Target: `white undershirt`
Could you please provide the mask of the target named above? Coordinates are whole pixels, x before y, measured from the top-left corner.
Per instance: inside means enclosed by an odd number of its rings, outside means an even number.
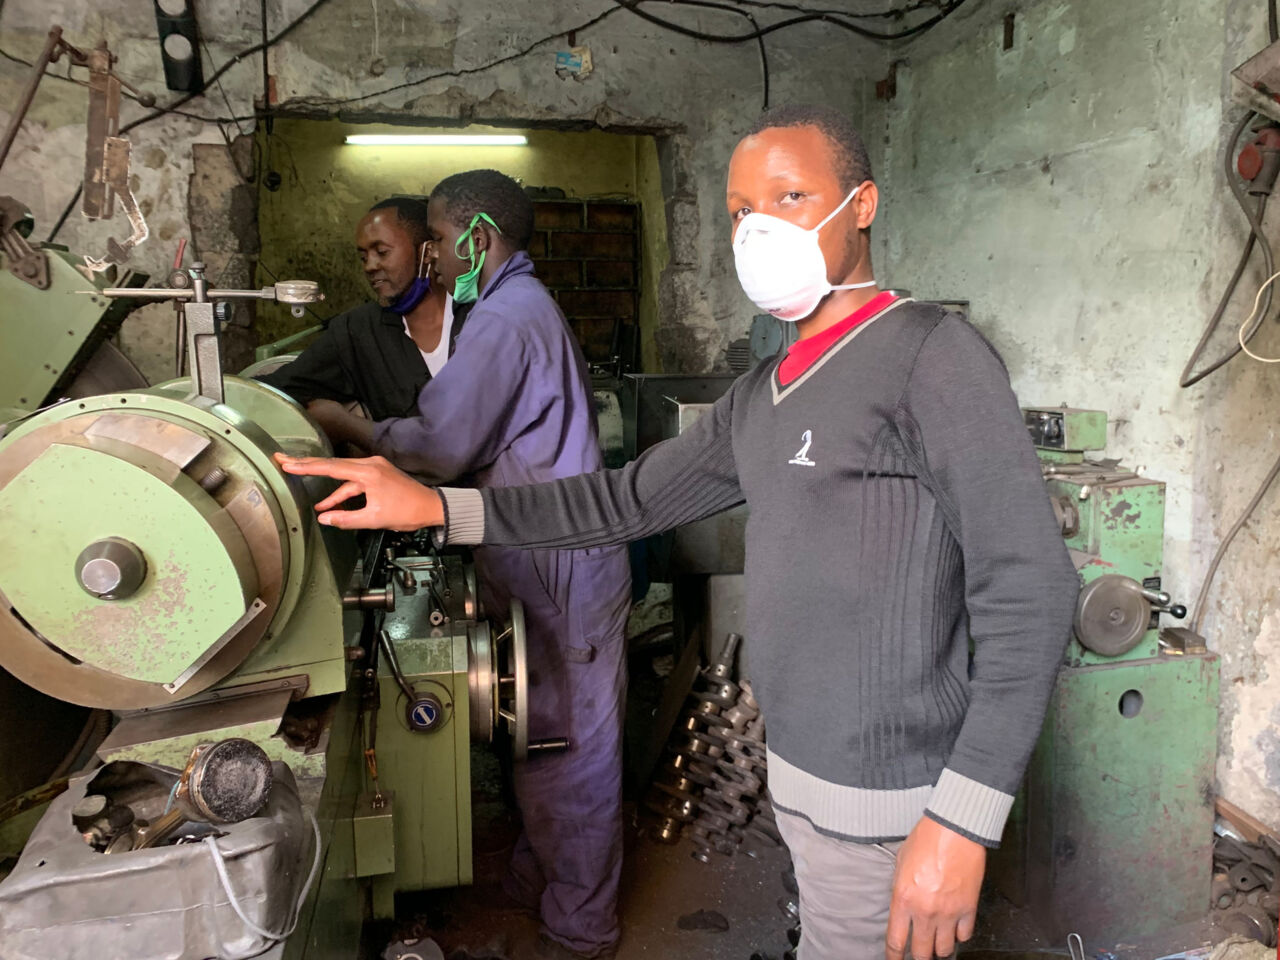
[[[418,349],[432,376],[436,376],[448,360],[453,316],[453,300],[451,295],[447,294],[439,342],[434,350],[430,352]],[[407,318],[402,317],[406,336],[411,337]]]

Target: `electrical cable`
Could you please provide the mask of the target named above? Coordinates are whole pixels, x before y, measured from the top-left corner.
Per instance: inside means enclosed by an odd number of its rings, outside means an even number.
[[[315,848],[312,866],[286,928],[276,934],[266,930],[248,918],[233,890],[223,855],[214,836],[207,836],[203,842],[209,850],[224,893],[231,907],[247,929],[271,945],[289,937],[296,928],[311,887],[319,870],[322,858],[322,839],[317,817],[307,806],[301,804],[301,809],[311,824],[313,831]],[[236,955],[233,960],[246,960],[260,955],[260,949],[251,953]]]
[[[1195,616],[1191,627],[1194,632],[1199,633],[1206,614],[1205,602],[1211,585],[1225,553],[1239,531],[1252,514],[1280,472],[1280,460],[1278,458],[1241,516],[1224,538],[1213,558],[1201,588],[1195,602]]]
[[[763,79],[763,98],[762,111],[768,109],[770,100],[770,73],[764,35],[759,33],[759,25],[755,17],[749,12],[728,4],[709,0],[666,0],[670,3],[720,10],[733,13],[745,17],[752,26],[753,30],[758,34],[756,38],[759,46]]]
[[[769,9],[781,9],[799,13],[819,13],[834,14],[849,19],[902,19],[909,14],[921,9],[938,9],[938,0],[923,0],[900,7],[891,7],[881,11],[869,12],[855,12],[832,8],[807,7],[792,3],[780,2],[776,0],[736,0],[740,5]]]
[[[1268,277],[1259,288],[1255,299],[1253,308],[1249,315],[1239,329],[1237,336],[1240,349],[1251,358],[1259,362],[1270,364],[1275,363],[1280,363],[1280,357],[1274,358],[1263,357],[1250,350],[1246,343],[1245,329],[1258,312],[1259,304],[1264,291],[1268,291],[1272,283],[1280,276],[1280,271]]]
[[[268,29],[268,19],[267,0],[261,0],[260,5],[261,34],[262,38],[262,109],[268,136],[272,131],[273,119],[270,112],[271,105],[270,88]]]
[[[1224,171],[1231,191],[1249,223],[1250,234],[1234,272],[1196,347],[1183,369],[1179,383],[1184,388],[1192,386],[1222,367],[1241,352],[1240,346],[1236,346],[1199,372],[1192,374],[1225,313],[1229,302],[1245,270],[1255,242],[1261,247],[1265,271],[1269,275],[1275,271],[1272,247],[1262,228],[1261,218],[1265,210],[1266,196],[1260,198],[1255,210],[1249,204],[1233,165],[1236,146],[1251,122],[1258,114],[1251,111],[1246,113],[1236,125],[1229,137],[1224,157]],[[1273,296],[1271,289],[1267,288],[1266,303],[1252,328],[1242,337],[1246,343],[1253,338],[1271,307]]]
[[[120,135],[169,113],[177,113],[176,108],[205,93],[218,79],[244,59],[264,49],[264,43],[259,43],[245,49],[235,55],[207,78],[199,90],[184,94],[171,103],[157,108],[122,126],[116,135]],[[311,4],[274,36],[265,42],[266,47],[277,45],[330,0],[314,0]],[[64,224],[80,198],[84,187],[81,183],[51,231],[46,242],[52,242]],[[250,116],[241,119],[254,119]]]
[[[600,14],[575,26],[560,29],[556,33],[545,36],[516,52],[478,66],[434,73],[417,79],[398,83],[367,94],[339,99],[317,98],[300,98],[300,103],[331,106],[360,102],[444,78],[458,78],[479,73],[521,58],[541,46],[567,34],[581,32],[607,19],[621,10],[621,6],[611,6]]]
[[[176,109],[166,109],[165,112],[206,123],[230,123],[253,118],[252,116],[231,117],[212,117]],[[79,80],[73,77],[46,70],[42,76],[88,89],[89,85],[88,81]],[[35,64],[0,48],[0,56],[16,64],[30,68]],[[121,90],[122,97],[142,104],[141,98],[129,90]],[[85,68],[80,64],[69,64],[69,68]],[[112,71],[113,76],[121,76],[116,71]]]
[[[1231,162],[1235,147],[1243,131],[1257,114],[1250,111],[1238,124],[1229,140],[1225,160],[1228,183],[1250,222],[1251,235],[1225,294],[1183,374],[1181,386],[1185,387],[1197,382],[1227,362],[1242,350],[1253,357],[1246,344],[1256,333],[1272,302],[1272,283],[1280,274],[1275,273],[1269,244],[1261,229],[1261,221],[1266,199],[1265,195],[1259,198],[1257,213],[1251,215],[1235,177]],[[1238,346],[1216,363],[1193,379],[1188,380],[1189,373],[1219,321],[1227,299],[1234,290],[1243,272],[1255,237],[1262,246],[1268,276],[1255,297],[1253,310],[1237,332]],[[1280,472],[1280,458],[1277,459],[1240,517],[1224,537],[1213,557],[1195,601],[1192,631],[1200,633],[1207,611],[1205,604],[1216,573],[1224,556],[1240,530],[1251,516]],[[1277,0],[1268,0],[1268,30],[1272,44],[1280,39],[1280,25],[1277,21]],[[1259,314],[1259,305],[1265,289],[1268,303]],[[1257,314],[1257,319],[1252,330],[1246,335],[1245,330]]]
[[[714,34],[692,29],[643,10],[639,5],[646,0],[613,0],[617,5],[650,22],[691,38],[713,43],[736,43],[745,42],[802,23],[817,21],[828,23],[868,39],[879,41],[892,41],[906,39],[920,34],[935,26],[964,4],[967,0],[952,0],[934,16],[911,27],[895,33],[882,33],[866,29],[848,21],[836,14],[814,12],[803,14],[770,24],[751,33],[732,35]]]

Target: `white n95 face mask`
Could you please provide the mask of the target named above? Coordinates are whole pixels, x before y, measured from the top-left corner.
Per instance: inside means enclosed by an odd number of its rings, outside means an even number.
[[[825,296],[835,290],[851,289],[875,286],[876,281],[834,286],[829,282],[827,264],[819,244],[819,231],[847,206],[861,189],[859,185],[832,212],[813,228],[807,229],[775,216],[757,212],[749,213],[739,222],[733,241],[736,270],[743,290],[757,306],[784,321],[795,322],[810,315]]]

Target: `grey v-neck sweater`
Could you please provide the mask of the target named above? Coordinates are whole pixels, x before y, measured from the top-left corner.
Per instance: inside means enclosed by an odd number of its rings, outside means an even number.
[[[1040,470],[1004,367],[996,352],[967,321],[934,305],[900,299],[841,338],[792,383],[780,385],[775,359],[746,374],[684,434],[653,447],[624,468],[534,486],[444,491],[447,543],[571,548],[632,541],[746,502],[747,646],[755,689],[768,723],[770,787],[776,807],[805,816],[823,833],[866,843],[902,839],[924,814],[983,844],[995,847],[1035,741],[1070,629],[1079,583],[1051,511]]]

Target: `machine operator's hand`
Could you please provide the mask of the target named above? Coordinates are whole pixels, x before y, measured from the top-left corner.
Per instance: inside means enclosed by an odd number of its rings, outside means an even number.
[[[978,900],[986,863],[986,848],[929,818],[923,817],[898,852],[886,939],[886,960],[946,958],[954,954],[957,941],[968,941],[974,933]]]
[[[273,456],[284,472],[304,476],[322,476],[344,481],[334,492],[315,506],[320,524],[345,529],[382,529],[406,532],[442,525],[444,521],[443,506],[439,494],[406,475],[380,456],[359,459],[297,458],[278,453]],[[335,509],[348,500],[361,494],[366,498],[365,506],[356,510]]]
[[[321,427],[334,444],[349,443],[366,450],[372,449],[374,424],[369,420],[352,412],[344,404],[328,399],[317,399],[309,402],[306,406],[307,412]]]

